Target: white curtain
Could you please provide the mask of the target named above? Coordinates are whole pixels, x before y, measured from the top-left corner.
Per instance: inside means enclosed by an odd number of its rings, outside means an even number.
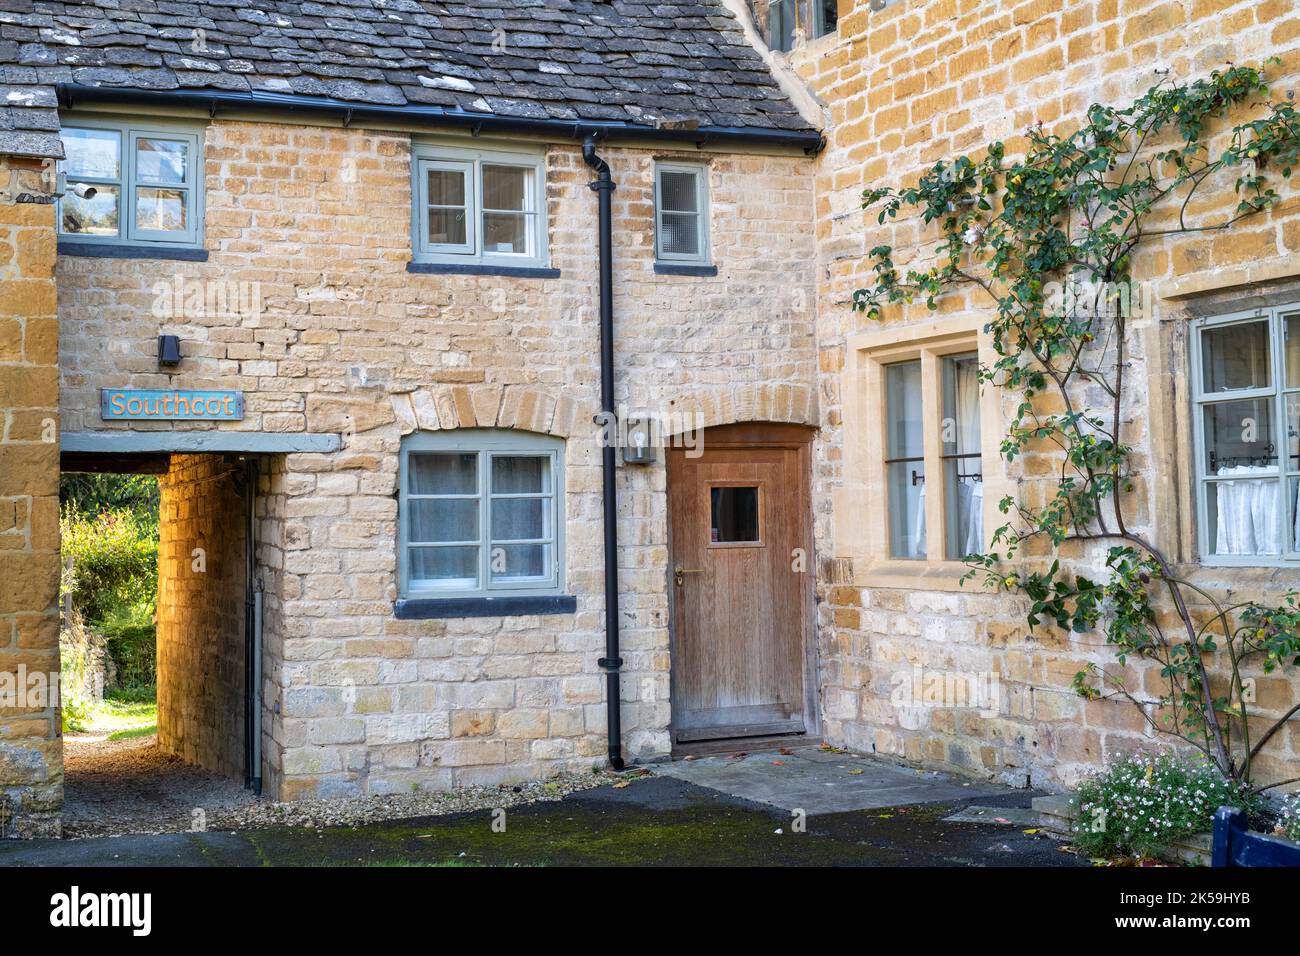
[[[1215,553],[1219,555],[1254,555],[1279,554],[1282,549],[1282,523],[1279,519],[1279,508],[1283,505],[1279,482],[1274,478],[1259,480],[1261,476],[1276,476],[1276,470],[1268,466],[1247,465],[1219,468],[1218,476],[1231,479],[1215,483],[1217,520]],[[1295,529],[1296,541],[1300,544],[1300,524]]]
[[[980,431],[978,362],[974,359],[957,363],[954,368],[956,398],[957,454],[978,454],[981,449]],[[983,487],[982,481],[973,477],[958,479],[958,542],[962,557],[966,554],[982,552],[984,548]],[[980,458],[959,459],[959,474],[973,474],[982,472]]]
[[[984,546],[983,483],[973,475],[981,473],[980,458],[959,458],[954,461],[956,479],[950,493],[956,495],[950,520],[956,520],[955,545],[958,553],[949,557],[959,558],[969,554],[983,552]],[[952,453],[957,455],[978,454],[981,450],[979,411],[978,361],[973,359],[953,363],[955,438]],[[921,483],[913,498],[913,534],[910,543],[910,557],[920,557],[926,553],[926,524],[925,517],[926,483]]]

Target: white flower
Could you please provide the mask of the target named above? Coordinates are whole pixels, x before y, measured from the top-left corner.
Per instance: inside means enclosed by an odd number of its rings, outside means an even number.
[[[983,235],[984,229],[976,224],[972,224],[963,232],[962,239],[965,244],[973,246],[979,242]]]

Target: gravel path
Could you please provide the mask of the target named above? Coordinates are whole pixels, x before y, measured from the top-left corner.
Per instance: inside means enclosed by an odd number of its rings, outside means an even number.
[[[571,774],[514,786],[475,787],[443,792],[419,792],[338,800],[277,803],[256,797],[238,781],[221,777],[159,750],[155,736],[113,741],[87,735],[66,735],[65,740],[65,796],[62,827],[66,839],[138,833],[174,833],[194,829],[195,809],[203,809],[203,824],[207,830],[238,830],[277,826],[321,827],[358,824],[558,800],[567,794],[609,783],[618,778],[610,773]]]

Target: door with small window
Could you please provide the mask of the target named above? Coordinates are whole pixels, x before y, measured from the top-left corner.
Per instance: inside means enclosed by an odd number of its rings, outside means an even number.
[[[668,450],[671,541],[670,574],[673,608],[673,732],[677,744],[808,732],[811,724],[809,641],[811,566],[809,474],[809,431],[795,426],[739,425],[705,430],[702,448]]]

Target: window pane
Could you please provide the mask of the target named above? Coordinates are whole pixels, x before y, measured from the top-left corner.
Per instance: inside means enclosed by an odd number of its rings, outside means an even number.
[[[68,191],[61,200],[62,214],[61,228],[64,233],[75,234],[116,236],[119,232],[119,186],[97,185],[94,197],[83,199]]]
[[[1285,336],[1286,388],[1300,388],[1300,315],[1291,315],[1284,318]]]
[[[669,254],[694,256],[700,254],[700,246],[698,225],[699,217],[693,213],[664,213],[661,218],[661,251]]]
[[[697,186],[698,174],[690,172],[661,171],[660,176],[660,193],[659,198],[662,211],[691,212],[699,212]]]
[[[526,203],[528,184],[532,172],[529,168],[484,164],[482,168],[483,186],[483,209],[525,211],[529,208]]]
[[[412,494],[477,494],[477,453],[418,453],[409,456],[409,489]]]
[[[112,130],[65,128],[60,134],[65,150],[64,169],[70,182],[74,182],[80,177],[115,180],[120,178],[121,133]]]
[[[465,206],[465,173],[460,170],[430,169],[427,174],[427,204],[433,206]]]
[[[946,552],[949,559],[956,560],[983,550],[983,498],[980,441],[978,360],[975,353],[944,358],[941,364],[944,393],[944,412],[941,424],[941,438],[945,460],[945,481],[944,486],[947,532]]]
[[[409,559],[409,579],[413,582],[435,582],[446,587],[476,587],[478,582],[478,562],[479,550],[477,546],[469,547],[413,547],[408,549]]]
[[[825,35],[836,30],[838,15],[838,0],[818,0],[820,7],[820,16],[818,25],[818,36]]]
[[[1287,487],[1288,520],[1284,530],[1285,536],[1292,551],[1300,552],[1300,478],[1291,478]]]
[[[1271,380],[1270,369],[1269,330],[1267,320],[1207,328],[1202,331],[1203,390],[1208,393],[1237,389],[1269,387]]]
[[[493,501],[491,520],[493,541],[499,541],[547,538],[551,536],[549,516],[550,498],[522,498],[518,499],[498,499]]]
[[[550,492],[550,476],[549,457],[535,456],[495,456],[492,461],[492,493],[497,494],[515,494]]]
[[[478,522],[479,499],[413,499],[408,502],[410,512],[409,539],[412,543],[433,542],[475,542],[479,541]]]
[[[888,426],[886,458],[923,457],[922,400],[922,372],[919,360],[891,365],[885,367],[888,414]]]
[[[528,545],[505,545],[493,548],[490,559],[492,581],[499,583],[505,581],[544,578],[549,579],[550,575],[548,552],[550,545],[540,544]]]
[[[187,230],[186,190],[181,190],[138,187],[136,191],[135,227],[140,230],[182,232]]]
[[[887,415],[886,457],[893,460],[887,466],[891,555],[900,558],[921,558],[926,556],[924,512],[925,473],[923,457],[923,429],[921,416],[923,408],[921,362],[914,361],[887,366],[885,372]]]
[[[1206,405],[1203,410],[1206,453],[1205,464],[1207,475],[1226,474],[1225,469],[1245,467],[1266,471],[1276,471],[1277,461],[1273,416],[1273,398],[1225,402]]]
[[[710,489],[711,501],[711,543],[760,542],[758,504],[760,495],[756,486],[741,487],[717,487]]]
[[[137,180],[152,182],[183,184],[186,180],[188,160],[188,144],[182,141],[155,139],[137,139],[136,144],[137,154],[135,175]]]
[[[1300,471],[1300,393],[1289,393],[1284,396],[1287,421],[1286,447],[1284,464],[1287,470],[1293,472]]]
[[[429,242],[435,244],[463,245],[467,242],[466,233],[466,216],[464,210],[448,209],[429,209]]]
[[[889,501],[890,541],[890,555],[896,558],[926,558],[925,499],[925,470],[923,460],[912,461],[894,462],[887,465],[887,477]]]
[[[528,252],[527,233],[527,216],[523,214],[501,213],[484,213],[483,245],[484,251],[509,254],[522,254]]]
[[[1235,479],[1207,483],[1207,518],[1215,555],[1276,555],[1281,553],[1284,541],[1283,526],[1287,509],[1281,500],[1282,483],[1274,479]],[[1259,470],[1246,467],[1230,473],[1251,474]]]
[[[772,0],[769,9],[769,42],[772,49],[779,51],[788,51],[793,47],[794,19],[794,0]]]

